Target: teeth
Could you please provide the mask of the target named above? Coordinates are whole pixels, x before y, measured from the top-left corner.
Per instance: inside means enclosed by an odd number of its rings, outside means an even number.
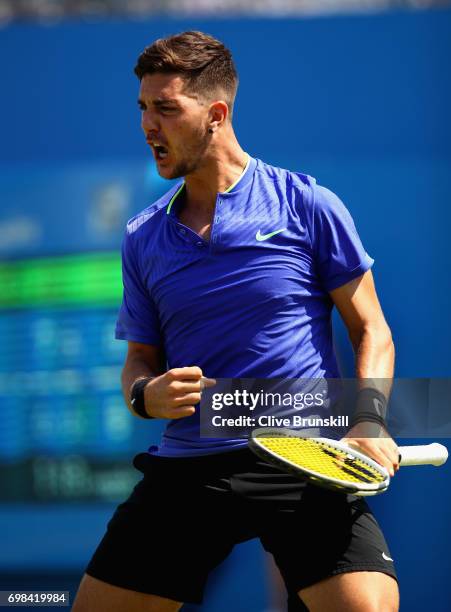
[[[167,149],[164,145],[158,144],[154,142],[152,145],[154,147],[156,155],[158,159],[163,159],[167,157],[168,153]]]

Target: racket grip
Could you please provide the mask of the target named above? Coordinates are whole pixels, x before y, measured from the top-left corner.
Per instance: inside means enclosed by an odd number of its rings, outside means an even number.
[[[447,461],[448,455],[448,451],[446,447],[438,443],[432,443],[427,445],[405,446],[398,447],[400,455],[400,465],[405,466],[420,465],[424,465],[428,464],[438,466],[442,465]]]

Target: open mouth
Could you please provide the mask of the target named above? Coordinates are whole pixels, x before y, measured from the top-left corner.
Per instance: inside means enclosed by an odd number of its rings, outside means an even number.
[[[166,158],[168,154],[168,148],[162,145],[158,145],[154,144],[153,146],[155,157],[158,160],[162,160]]]

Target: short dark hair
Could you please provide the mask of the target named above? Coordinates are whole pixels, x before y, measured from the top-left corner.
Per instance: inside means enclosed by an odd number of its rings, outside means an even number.
[[[145,74],[168,73],[180,74],[186,82],[187,90],[207,96],[219,89],[224,93],[231,115],[238,85],[238,77],[231,53],[220,41],[209,35],[199,31],[188,31],[156,40],[141,53],[137,61],[134,71],[140,81]]]

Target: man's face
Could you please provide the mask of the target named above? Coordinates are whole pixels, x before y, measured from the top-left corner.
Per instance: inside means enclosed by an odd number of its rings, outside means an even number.
[[[185,82],[179,75],[156,73],[142,77],[138,102],[142,112],[141,125],[145,135],[147,143],[151,146],[157,165],[159,174],[165,178],[170,179],[186,176],[198,169],[202,161],[210,139],[208,133],[208,104],[199,97],[185,90]]]

